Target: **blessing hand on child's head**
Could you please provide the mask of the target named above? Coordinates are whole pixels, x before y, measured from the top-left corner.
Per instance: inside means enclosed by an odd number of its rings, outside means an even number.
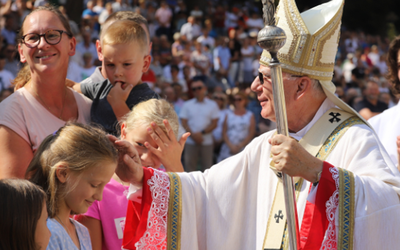
[[[119,140],[115,136],[111,135],[107,135],[107,136],[117,149],[119,154],[118,165],[115,172],[122,181],[131,183],[133,185],[141,187],[143,180],[143,170],[141,165],[141,161],[139,155],[137,151],[132,144],[128,142],[123,140]]]

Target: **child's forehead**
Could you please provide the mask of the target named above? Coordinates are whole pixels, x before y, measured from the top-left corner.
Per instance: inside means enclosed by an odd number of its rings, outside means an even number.
[[[84,170],[81,174],[81,178],[82,180],[91,181],[97,181],[108,182],[112,174],[115,170],[116,164],[117,163],[110,160],[110,161],[105,160],[98,164],[96,164]]]
[[[136,53],[141,52],[145,53],[144,48],[145,46],[136,41],[129,41],[131,42],[123,43],[103,43],[102,46],[102,50],[104,51],[111,50],[122,51],[120,52],[128,53],[133,51]]]

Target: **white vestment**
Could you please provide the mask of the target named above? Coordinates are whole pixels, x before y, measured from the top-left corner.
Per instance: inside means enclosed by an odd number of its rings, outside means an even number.
[[[275,131],[271,131],[256,138],[240,153],[223,161],[204,172],[179,173],[181,184],[181,203],[182,209],[180,243],[180,249],[203,250],[218,250],[222,249],[237,250],[262,250],[268,221],[277,185],[278,178],[270,168],[270,145],[267,140],[274,135]],[[372,130],[365,124],[351,126],[338,142],[326,160],[334,166],[342,168],[354,173],[355,189],[354,249],[398,249],[400,245],[398,234],[400,230],[400,175]],[[297,203],[300,226],[302,220],[311,184],[304,180]],[[321,116],[335,105],[327,99],[323,104],[310,124],[293,137],[302,137]],[[165,180],[155,184],[162,174],[156,171],[156,178],[152,178],[150,188],[164,184]],[[335,219],[336,231],[338,228],[338,208],[335,214],[330,214],[327,208],[327,215]],[[324,243],[328,240],[329,228],[325,234]],[[159,201],[153,202],[152,206],[159,207]],[[327,247],[323,249],[333,249]]]
[[[397,136],[400,135],[400,102],[395,106],[386,110],[382,113],[369,119],[368,121],[372,126],[389,155],[395,165],[397,165],[398,161],[396,139]]]

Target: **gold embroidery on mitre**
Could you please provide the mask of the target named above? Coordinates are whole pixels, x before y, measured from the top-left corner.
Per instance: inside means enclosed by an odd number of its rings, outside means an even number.
[[[296,64],[302,64],[303,59],[304,55],[303,51],[306,51],[306,46],[310,38],[310,33],[307,28],[299,12],[294,0],[283,0],[281,4],[284,4],[284,13],[285,19],[293,37],[288,53],[283,53],[284,49],[278,52],[278,57],[283,59],[282,63],[286,64],[286,62],[293,62]],[[280,25],[286,28],[284,22]]]
[[[311,50],[308,66],[313,66],[313,58],[316,66],[329,68],[329,71],[333,72],[335,56],[336,53],[332,56],[331,62],[327,63],[322,63],[322,55],[323,49],[327,42],[334,39],[334,44],[335,48],[337,48],[339,40],[340,32],[340,27],[343,9],[344,8],[340,8],[338,12],[334,16],[327,24],[314,34],[312,38],[313,42],[313,47],[312,45]]]
[[[280,18],[276,25],[282,28],[285,32],[287,36],[287,40],[285,45],[278,53],[278,58],[282,64],[281,65],[283,71],[291,74],[302,75],[306,75],[317,80],[330,81],[333,75],[334,62],[337,50],[340,32],[341,20],[344,2],[341,0],[333,0],[336,2],[340,1],[340,5],[334,3],[328,7],[337,9],[330,20],[320,28],[316,27],[318,30],[311,34],[298,10],[294,0],[281,0],[278,6],[278,10],[275,15]],[[260,65],[268,66],[271,58],[270,53],[264,50],[260,59]],[[313,20],[313,22],[318,22],[318,20]]]

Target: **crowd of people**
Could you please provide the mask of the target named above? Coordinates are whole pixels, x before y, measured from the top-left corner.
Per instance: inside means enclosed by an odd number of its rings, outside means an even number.
[[[263,51],[257,44],[257,32],[264,26],[259,3],[244,1],[230,6],[223,2],[209,1],[204,5],[188,9],[184,1],[104,0],[83,1],[84,10],[79,21],[69,19],[67,5],[52,6],[45,0],[2,0],[1,4],[0,67],[0,149],[3,153],[0,162],[0,179],[14,178],[29,179],[0,181],[0,188],[16,197],[14,206],[1,207],[8,214],[23,202],[32,202],[25,197],[28,189],[41,201],[24,223],[32,224],[29,242],[18,242],[14,231],[4,236],[8,243],[2,243],[6,249],[21,243],[27,250],[36,246],[53,249],[116,249],[138,242],[138,232],[144,233],[143,216],[143,202],[155,201],[144,181],[159,174],[151,170],[136,171],[134,178],[128,166],[152,168],[170,172],[206,171],[214,164],[227,165],[260,163],[265,160],[254,159],[244,148],[256,137],[276,128],[274,117],[260,106],[261,85],[269,79]],[[332,81],[336,88],[335,95],[356,111],[361,119],[379,122],[382,116],[376,116],[395,105],[399,100],[393,84],[399,83],[398,65],[399,37],[391,43],[390,39],[347,30],[342,26]],[[312,114],[312,110],[331,105],[324,102],[321,93],[304,90],[310,97],[307,112],[293,116]],[[388,150],[394,164],[398,164],[397,145],[392,146],[395,135],[391,135],[386,143],[391,145]],[[202,178],[194,174],[190,185],[202,186]],[[316,181],[303,173],[305,181],[318,184],[322,168]],[[213,170],[206,181],[211,181],[221,170]],[[193,201],[199,193],[194,192],[192,205],[214,206]],[[229,182],[234,182],[235,174],[228,172]],[[288,81],[302,77],[293,72]],[[48,218],[47,224],[51,237],[43,223],[43,217]],[[298,124],[288,128],[296,132]],[[10,227],[11,220],[1,226]],[[11,203],[8,196],[1,200]],[[199,221],[198,231],[204,229]],[[194,207],[191,216],[197,217]],[[132,225],[138,225],[139,229],[132,229]]]
[[[97,55],[96,43],[103,25],[108,16],[117,11],[126,10],[140,14],[148,21],[148,30],[151,42],[151,65],[142,78],[155,92],[175,105],[178,112],[185,101],[194,97],[190,84],[194,76],[201,76],[210,97],[216,92],[222,92],[228,95],[226,105],[233,105],[232,92],[246,91],[257,74],[259,56],[262,51],[256,42],[258,32],[263,26],[261,7],[254,3],[247,2],[230,6],[218,2],[208,1],[206,9],[201,9],[197,6],[189,10],[183,1],[177,1],[173,6],[163,1],[99,1],[84,1],[85,9],[78,24],[70,19],[71,32],[77,39],[76,51],[69,62],[67,78],[76,82],[80,82],[88,78],[101,63]],[[391,88],[390,82],[386,79],[387,71],[386,59],[390,39],[347,30],[344,25],[335,64],[334,82],[337,87],[337,94],[367,119],[396,104],[398,100]],[[45,1],[4,1],[2,11],[4,25],[1,32],[2,49],[0,54],[1,92],[1,100],[12,93],[12,82],[22,65],[19,60],[16,43],[16,36],[22,20],[30,10],[47,3]],[[274,128],[274,124],[260,117],[256,98],[247,90],[248,107],[254,114],[256,122],[256,135]],[[60,9],[66,16],[67,10],[61,5]],[[218,159],[218,152],[214,158]]]

